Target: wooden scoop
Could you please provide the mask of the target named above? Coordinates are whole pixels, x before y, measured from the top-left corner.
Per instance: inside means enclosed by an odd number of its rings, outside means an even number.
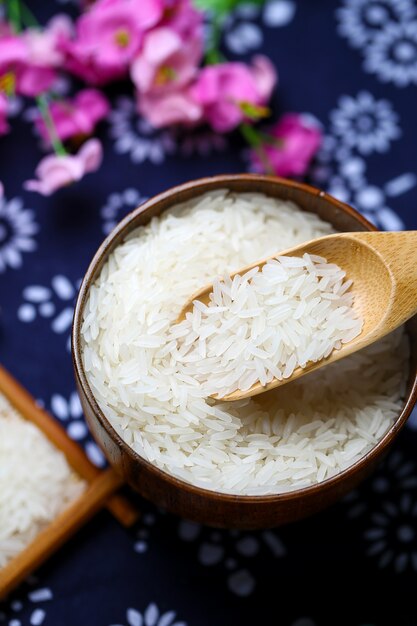
[[[343,345],[341,349],[333,351],[328,357],[317,362],[308,362],[305,368],[297,367],[289,378],[279,380],[275,378],[263,387],[259,381],[248,390],[244,391],[237,390],[221,399],[233,401],[259,394],[292,381],[321,367],[345,357],[373,343],[392,331],[412,317],[417,311],[417,231],[403,231],[401,232],[356,232],[330,235],[313,240],[271,256],[231,274],[231,279],[237,274],[243,274],[255,267],[262,268],[266,261],[277,256],[301,256],[305,253],[324,257],[330,263],[335,263],[345,271],[347,279],[353,279],[354,308],[364,321],[362,332],[353,340]],[[193,295],[180,312],[176,322],[181,322],[192,308],[194,299],[207,304],[214,285],[208,284]]]

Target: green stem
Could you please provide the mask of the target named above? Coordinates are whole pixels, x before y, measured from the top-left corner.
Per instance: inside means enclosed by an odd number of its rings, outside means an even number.
[[[26,27],[34,27],[39,26],[39,23],[33,13],[25,3],[22,3],[20,7],[22,17],[22,21]]]
[[[260,146],[262,142],[261,136],[259,132],[251,125],[247,123],[242,123],[239,127],[240,132],[246,141],[251,147],[256,148]]]
[[[63,144],[57,134],[54,122],[52,117],[50,111],[47,99],[45,95],[39,95],[36,99],[39,110],[48,132],[50,141],[55,153],[60,156],[64,156],[68,154]]]
[[[210,35],[205,56],[205,63],[208,65],[221,63],[224,59],[223,55],[220,51],[220,46],[223,27],[225,15],[214,14],[211,21],[211,28]]]
[[[248,144],[251,146],[256,153],[263,167],[266,174],[273,175],[275,174],[273,166],[270,160],[263,141],[263,134],[258,131],[252,126],[246,123],[242,123],[239,127],[239,131]]]
[[[44,122],[53,148],[55,153],[60,156],[64,156],[68,154],[63,144],[57,134],[54,122],[50,112],[48,101],[45,94],[36,97],[37,106]],[[20,32],[22,27],[22,21],[28,26],[34,26],[38,25],[37,21],[33,14],[27,6],[18,0],[6,0],[8,7],[8,17],[16,33]]]
[[[8,17],[12,25],[14,30],[17,34],[21,29],[21,9],[19,0],[6,0]]]

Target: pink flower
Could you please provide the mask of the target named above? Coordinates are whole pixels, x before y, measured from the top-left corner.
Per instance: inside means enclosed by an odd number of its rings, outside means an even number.
[[[56,75],[52,68],[28,65],[17,73],[16,92],[29,97],[35,97],[50,89],[56,78]]]
[[[247,116],[248,105],[252,107],[260,107],[266,104],[276,81],[276,75],[272,64],[263,57],[257,57],[252,67],[239,62],[226,63],[207,67],[202,70],[192,92],[194,100],[203,107],[203,115],[213,129],[219,132],[228,132],[240,124]]]
[[[174,31],[166,27],[162,27],[152,30],[145,36],[141,52],[132,65],[131,70],[132,79],[140,93],[152,92],[154,94],[176,91],[190,83],[196,74],[198,65],[202,57],[202,32],[196,31],[188,40],[184,40]]]
[[[193,5],[191,0],[167,0],[165,3],[165,9],[164,18],[161,24],[175,31],[184,39],[186,39],[198,30],[203,28],[204,15],[203,11],[197,10]]]
[[[194,124],[200,121],[202,113],[201,107],[195,103],[191,96],[189,89],[185,89],[175,92],[163,94],[156,94],[150,93],[141,95],[138,102],[138,110],[153,126],[158,128],[175,124]]]
[[[305,173],[311,160],[320,146],[322,137],[320,129],[302,115],[289,113],[283,116],[280,120],[271,130],[270,135],[277,140],[275,144],[264,143],[262,147],[264,158],[260,157],[259,151],[252,151],[252,159],[255,171],[263,172],[270,167],[275,174],[282,176],[299,176]]]
[[[58,136],[62,141],[77,135],[91,135],[97,123],[105,117],[109,112],[110,108],[107,100],[103,94],[97,90],[93,89],[84,89],[77,94],[72,100],[62,100],[50,103],[49,110]],[[50,137],[42,117],[36,120],[36,125],[43,139],[49,144]]]
[[[155,127],[161,127],[174,124],[193,124],[201,119],[202,110],[200,105],[193,100],[190,89],[191,82],[196,77],[203,50],[203,35],[200,22],[194,22],[193,28],[189,25],[186,37],[170,27],[164,26],[158,27],[145,35],[141,52],[132,64],[131,71],[132,79],[138,89],[138,110]]]
[[[67,69],[92,84],[102,84],[124,76],[132,59],[139,50],[145,30],[156,23],[162,15],[163,7],[163,0],[100,0],[94,4],[90,10],[79,18],[76,27],[76,36],[74,40],[66,43],[62,46],[67,56],[66,65]]]
[[[13,32],[10,25],[7,21],[0,19],[0,38],[13,34]]]
[[[7,122],[7,118],[8,104],[6,96],[0,92],[0,135],[6,134],[9,130],[9,126]]]
[[[64,63],[64,56],[61,49],[64,43],[70,40],[73,33],[73,25],[71,20],[66,14],[58,14],[51,19],[46,27],[42,30],[33,28],[27,30],[23,33],[23,37],[27,44],[31,63],[48,67],[48,66],[59,67]]]
[[[162,18],[165,10],[165,0],[133,0],[135,16],[137,22],[141,29],[145,31],[157,25]],[[113,2],[119,3],[120,0],[110,0]]]
[[[38,165],[35,172],[38,179],[29,180],[24,183],[24,188],[30,191],[34,191],[46,196],[50,195],[60,188],[70,184],[79,180],[87,173],[97,170],[101,163],[102,159],[102,147],[100,142],[96,139],[91,139],[82,146],[77,155],[49,155],[43,158]]]
[[[25,96],[34,97],[46,90],[49,89],[56,77],[54,69],[48,66],[37,62],[36,58],[32,60],[30,47],[27,41],[23,36],[11,35],[6,35],[0,39],[0,79],[3,84],[10,83],[10,89]]]
[[[252,61],[252,75],[254,79],[258,93],[262,103],[267,103],[277,82],[277,74],[273,65],[269,59],[262,55],[256,55]]]

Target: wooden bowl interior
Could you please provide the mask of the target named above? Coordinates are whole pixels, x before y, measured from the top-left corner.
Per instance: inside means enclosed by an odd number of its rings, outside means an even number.
[[[369,222],[353,209],[319,190],[300,184],[277,178],[245,174],[239,175],[221,176],[193,181],[167,191],[151,199],[130,214],[122,221],[102,244],[92,261],[83,281],[76,306],[73,329],[73,358],[76,381],[84,411],[92,433],[112,464],[137,491],[158,505],[184,517],[215,526],[249,528],[264,528],[294,521],[326,507],[354,487],[373,470],[376,463],[387,450],[404,424],[414,405],[416,396],[417,322],[415,318],[408,323],[412,354],[406,399],[403,410],[394,424],[378,444],[367,454],[353,465],[339,474],[316,485],[282,494],[263,496],[240,496],[216,492],[196,487],[159,469],[137,454],[122,440],[100,410],[88,383],[82,362],[80,330],[83,312],[90,285],[94,283],[109,255],[134,229],[148,223],[151,218],[180,203],[187,201],[211,190],[226,188],[235,192],[257,192],[281,199],[292,201],[304,210],[315,213],[339,231],[353,231],[376,230]]]

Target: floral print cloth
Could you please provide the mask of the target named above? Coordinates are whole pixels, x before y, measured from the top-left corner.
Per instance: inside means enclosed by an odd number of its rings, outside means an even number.
[[[215,530],[171,516],[138,499],[144,516],[132,530],[123,529],[106,511],[100,514],[0,606],[0,626],[122,626],[246,626],[270,624],[281,626],[411,626],[417,625],[416,581],[417,573],[417,415],[415,411],[384,464],[352,494],[323,513],[288,527],[254,532]],[[109,91],[112,108],[108,121],[100,126],[105,156],[101,170],[47,198],[22,190],[23,181],[31,176],[39,157],[35,137],[28,136],[31,107],[20,98],[13,101],[12,134],[1,139],[1,175],[6,195],[0,202],[0,360],[84,448],[92,461],[102,468],[106,460],[88,433],[74,385],[69,340],[74,301],[81,278],[102,239],[125,214],[147,198],[177,183],[202,176],[248,170],[249,160],[239,138],[225,138],[205,129],[180,133],[169,130],[155,131],[136,116],[133,96],[121,87]],[[382,229],[417,229],[417,136],[416,113],[417,83],[417,3],[413,0],[270,0],[263,6],[243,5],[227,18],[222,41],[231,59],[247,59],[258,51],[268,55],[280,71],[274,106],[277,112],[295,111],[311,115],[321,124],[324,140],[307,176],[310,182],[351,204]],[[47,1],[38,9],[44,21],[57,10],[75,11],[72,0]]]

